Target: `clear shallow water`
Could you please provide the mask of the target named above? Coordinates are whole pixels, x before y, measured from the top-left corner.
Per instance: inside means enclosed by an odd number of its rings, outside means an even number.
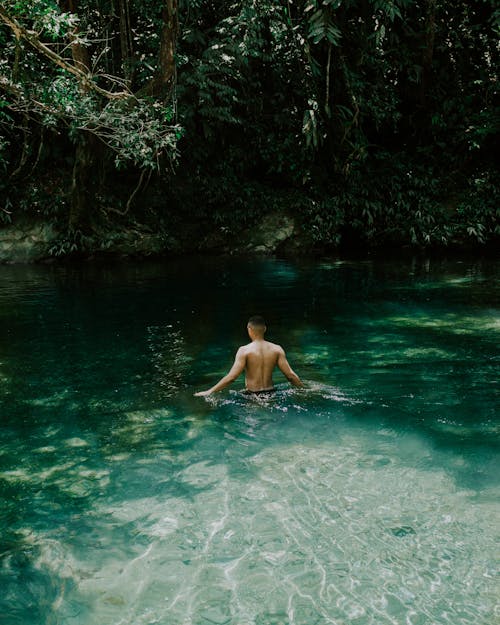
[[[78,267],[0,267],[0,622],[10,625],[152,625],[320,625],[451,624],[490,625],[500,619],[498,572],[499,507],[498,432],[499,264],[495,263],[380,262],[372,263],[295,263],[276,261],[202,261]],[[310,385],[306,391],[293,390],[277,375],[280,391],[271,400],[253,399],[237,393],[243,382],[209,400],[194,398],[192,392],[210,385],[229,368],[237,346],[245,341],[245,320],[257,311],[268,317],[270,339],[285,345],[291,364]]]

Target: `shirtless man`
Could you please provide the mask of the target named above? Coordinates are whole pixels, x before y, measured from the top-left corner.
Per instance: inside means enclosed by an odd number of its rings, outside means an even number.
[[[277,365],[290,383],[297,387],[303,387],[304,385],[298,376],[291,368],[286,358],[285,352],[281,346],[269,342],[264,339],[266,328],[264,319],[259,316],[254,316],[248,321],[247,330],[252,342],[239,348],[236,354],[234,363],[228,374],[208,390],[195,393],[195,396],[206,396],[221,390],[231,384],[244,370],[246,376],[245,385],[247,393],[272,392],[274,389],[272,375],[274,369]]]

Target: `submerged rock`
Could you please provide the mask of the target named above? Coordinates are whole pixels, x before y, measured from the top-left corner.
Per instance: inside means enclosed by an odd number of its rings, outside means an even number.
[[[400,527],[395,527],[391,528],[391,533],[395,536],[399,538],[411,535],[415,535],[416,531],[410,526],[398,526]]]

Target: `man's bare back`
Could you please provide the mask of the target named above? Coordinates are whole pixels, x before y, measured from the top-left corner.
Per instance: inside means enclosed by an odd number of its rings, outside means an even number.
[[[258,392],[274,389],[272,375],[276,365],[292,385],[299,387],[305,386],[290,366],[286,358],[285,352],[282,347],[263,339],[266,328],[264,321],[261,317],[253,317],[248,321],[247,330],[252,342],[239,348],[236,355],[234,363],[230,371],[216,384],[206,391],[195,393],[196,396],[206,396],[223,389],[234,381],[245,370],[245,382],[246,390],[250,392]]]
[[[280,368],[287,378],[291,377],[292,371],[286,360],[285,353],[280,346],[267,341],[257,339],[239,349],[236,358],[244,359],[244,368],[246,377],[245,382],[246,389],[250,391],[255,391],[268,390],[273,388],[273,382],[272,375],[273,371],[276,366]]]

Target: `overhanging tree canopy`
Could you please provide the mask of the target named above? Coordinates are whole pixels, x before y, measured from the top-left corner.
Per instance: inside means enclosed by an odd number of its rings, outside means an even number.
[[[176,212],[218,222],[243,221],[258,211],[259,185],[284,189],[298,197],[293,205],[316,238],[334,242],[349,232],[373,241],[397,235],[423,243],[447,239],[452,229],[468,228],[481,241],[495,234],[492,171],[499,110],[495,107],[498,59],[498,11],[493,1],[395,0],[178,0],[79,0],[22,2],[10,0],[0,3],[0,42],[5,50],[0,65],[1,113],[4,147],[10,142],[10,158],[5,148],[2,162],[13,185],[28,167],[34,171],[43,147],[43,134],[52,129],[66,154],[68,138],[75,146],[70,223],[75,228],[89,211],[95,177],[112,187],[111,153],[116,167],[134,169],[140,186],[147,178],[143,172],[158,171],[160,185],[174,196]],[[477,200],[446,216],[435,211],[436,203],[459,188]],[[207,209],[200,212],[186,188],[202,193]],[[174,162],[180,162],[176,177],[165,177]],[[137,183],[130,185],[129,199],[137,196]]]

